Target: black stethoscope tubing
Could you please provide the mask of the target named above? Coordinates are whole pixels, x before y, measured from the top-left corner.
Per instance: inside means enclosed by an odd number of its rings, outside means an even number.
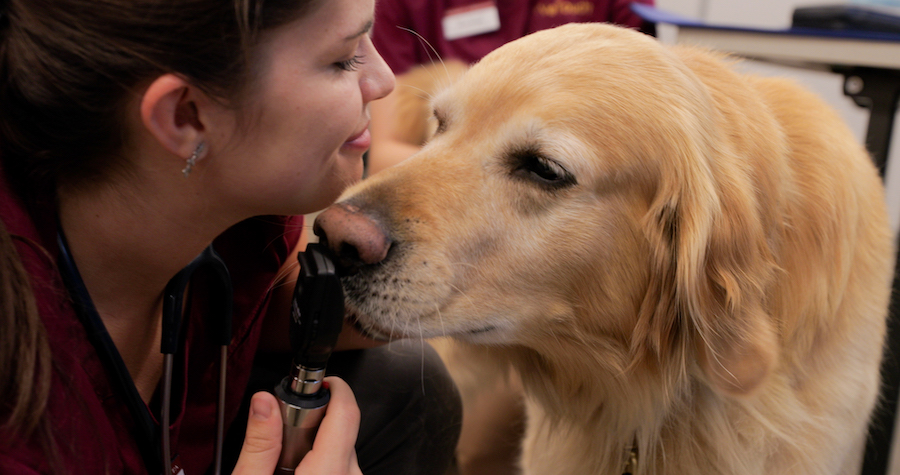
[[[56,237],[60,254],[59,267],[65,284],[73,300],[74,308],[86,331],[89,341],[94,347],[115,385],[121,393],[137,427],[136,440],[148,473],[171,474],[171,446],[169,436],[169,420],[171,405],[171,389],[173,358],[178,346],[181,321],[184,314],[184,296],[191,278],[197,270],[207,269],[213,273],[220,288],[211,290],[212,294],[221,296],[218,305],[211,314],[212,318],[219,317],[220,333],[215,336],[220,348],[220,364],[219,397],[217,403],[217,425],[215,474],[221,473],[224,432],[224,403],[227,361],[227,349],[231,339],[233,304],[233,290],[227,266],[210,245],[186,267],[179,272],[167,285],[164,293],[161,350],[164,356],[163,395],[160,428],[154,422],[149,409],[142,399],[124,362],[95,307],[71,255],[64,234],[60,231]]]
[[[164,356],[163,395],[161,413],[161,423],[164,428],[162,436],[163,462],[171,461],[171,445],[168,432],[171,401],[171,385],[173,361],[178,345],[182,318],[187,310],[184,304],[185,292],[195,272],[205,269],[213,273],[215,278],[211,281],[219,284],[219,288],[211,288],[209,292],[220,299],[211,301],[215,307],[210,310],[210,318],[219,318],[219,333],[213,336],[220,349],[220,363],[219,386],[217,406],[217,431],[216,438],[214,475],[220,474],[223,453],[224,431],[224,414],[227,371],[227,350],[232,338],[233,289],[229,272],[224,262],[210,245],[187,266],[176,274],[168,283],[164,291],[161,351]],[[220,305],[214,305],[217,300]]]

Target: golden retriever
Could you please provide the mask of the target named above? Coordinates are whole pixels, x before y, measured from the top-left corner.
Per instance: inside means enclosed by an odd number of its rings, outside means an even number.
[[[664,46],[635,31],[599,24],[578,24],[532,34],[493,51],[433,102],[439,125],[436,136],[414,157],[353,187],[317,218],[316,231],[340,257],[349,316],[362,331],[382,339],[451,335],[493,360],[511,363],[521,377],[527,399],[528,422],[521,461],[524,474],[760,474],[858,474],[870,414],[876,402],[894,252],[880,179],[862,146],[824,103],[788,80],[741,75],[726,57],[698,50]]]

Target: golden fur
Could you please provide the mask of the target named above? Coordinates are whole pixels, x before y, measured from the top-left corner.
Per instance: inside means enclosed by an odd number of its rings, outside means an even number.
[[[500,475],[517,473],[515,464],[523,431],[524,407],[520,383],[514,373],[498,365],[485,366],[479,359],[479,355],[454,343],[451,337],[430,339],[431,344],[443,360],[460,393],[463,410],[463,421],[456,453],[456,470],[459,475]],[[389,116],[394,139],[411,145],[422,146],[432,137],[438,125],[433,113],[431,102],[433,97],[459,79],[468,68],[466,64],[458,60],[447,59],[417,66],[396,77],[394,113]]]
[[[348,309],[361,328],[383,338],[453,336],[488,358],[514,365],[525,387],[529,420],[521,458],[524,474],[620,474],[631,443],[639,452],[638,474],[857,474],[870,414],[876,402],[893,256],[882,185],[865,151],[828,106],[790,81],[741,75],[727,59],[695,49],[667,48],[642,34],[609,25],[569,25],[529,35],[491,53],[433,102],[441,124],[437,134],[418,155],[349,189],[338,205],[375,223],[392,245],[382,261],[368,264],[344,280]],[[354,221],[335,223],[324,212],[318,225],[335,249]]]
[[[433,116],[430,100],[433,95],[446,88],[461,77],[468,67],[462,62],[454,60],[445,60],[438,63],[432,63],[415,66],[405,73],[398,75],[394,93],[396,97],[395,110],[392,118],[396,121],[391,129],[396,131],[397,139],[409,144],[422,146],[434,132],[437,126]]]

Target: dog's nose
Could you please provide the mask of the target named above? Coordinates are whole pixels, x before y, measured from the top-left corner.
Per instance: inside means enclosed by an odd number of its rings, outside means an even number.
[[[338,256],[341,265],[347,270],[354,270],[363,265],[381,262],[385,258],[392,243],[388,235],[381,224],[371,216],[364,213],[358,207],[343,203],[337,203],[324,210],[317,216],[313,228],[314,232],[329,249]]]

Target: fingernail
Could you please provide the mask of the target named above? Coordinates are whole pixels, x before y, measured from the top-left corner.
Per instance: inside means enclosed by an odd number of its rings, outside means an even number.
[[[253,397],[251,403],[251,416],[258,419],[263,420],[268,419],[271,415],[272,409],[269,401],[264,398],[260,397]]]

